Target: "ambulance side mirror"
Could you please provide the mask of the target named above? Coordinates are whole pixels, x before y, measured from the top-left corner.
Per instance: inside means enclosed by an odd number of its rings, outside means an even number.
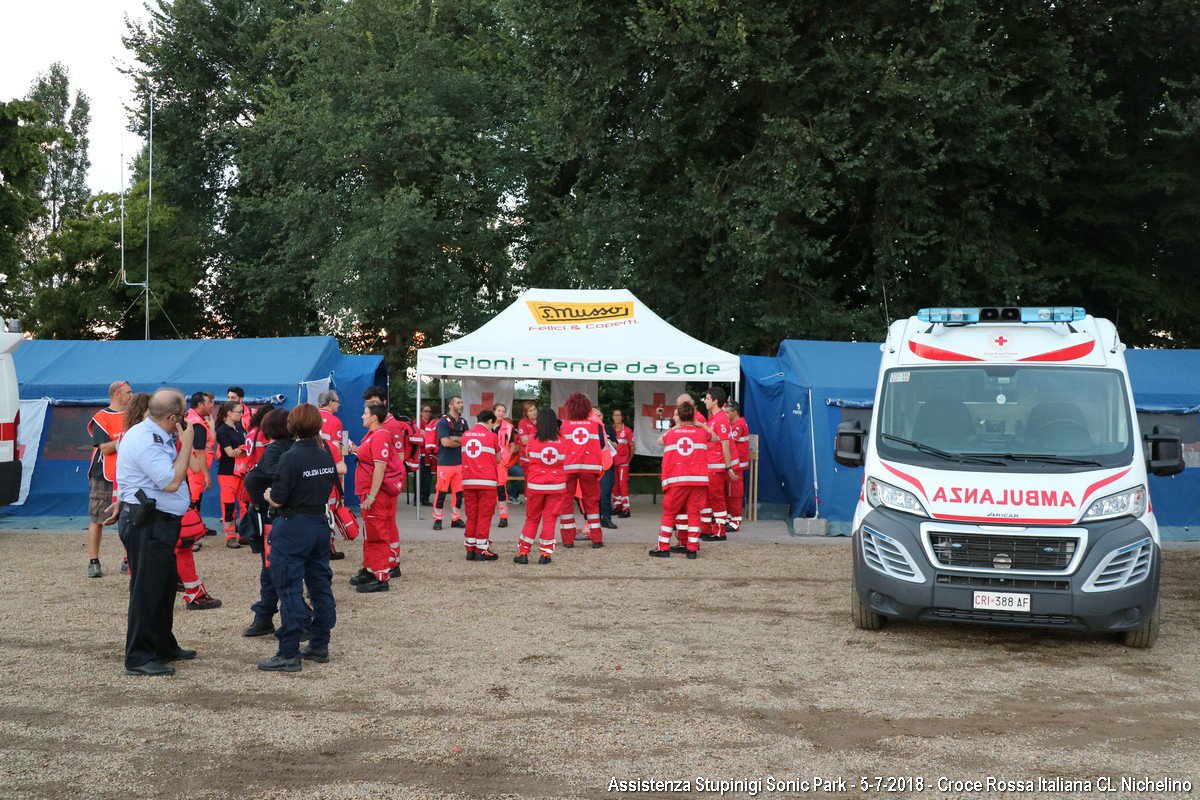
[[[1155,425],[1150,433],[1143,437],[1148,449],[1147,468],[1149,473],[1160,476],[1170,476],[1182,472],[1184,468],[1183,452],[1180,429],[1165,425]]]
[[[835,439],[835,460],[838,464],[849,467],[858,467],[863,466],[865,460],[864,451],[864,445],[867,432],[863,429],[858,419],[839,423]]]

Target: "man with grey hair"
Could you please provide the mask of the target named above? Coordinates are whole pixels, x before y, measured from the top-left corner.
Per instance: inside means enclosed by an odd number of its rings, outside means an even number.
[[[99,557],[103,526],[113,500],[113,483],[115,476],[118,443],[124,431],[124,411],[133,394],[130,384],[123,379],[109,384],[108,393],[110,399],[108,407],[100,410],[88,421],[87,430],[93,445],[91,462],[88,473],[89,481],[89,522],[87,542],[89,551],[88,578],[98,578],[103,576]]]
[[[126,675],[172,675],[175,670],[164,662],[195,658],[196,651],[181,649],[173,633],[173,611],[177,576],[175,550],[180,535],[181,519],[191,503],[186,477],[193,450],[194,426],[185,427],[185,401],[177,389],[161,388],[151,397],[147,417],[124,434],[118,454],[116,472],[119,496],[123,504],[118,523],[120,537],[128,553],[132,573],[129,600],[125,666]]]

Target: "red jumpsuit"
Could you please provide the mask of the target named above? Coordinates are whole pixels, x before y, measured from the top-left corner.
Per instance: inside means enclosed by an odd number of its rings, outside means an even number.
[[[362,511],[365,532],[363,548],[363,568],[371,572],[378,581],[387,581],[392,567],[392,540],[399,537],[396,528],[396,496],[390,495],[381,488],[377,493],[370,508]],[[391,433],[382,427],[366,433],[357,450],[358,465],[355,477],[355,490],[361,500],[370,494],[376,463],[389,464],[394,440]]]
[[[686,540],[686,526],[687,528],[686,514],[678,514],[676,521],[676,533],[681,543]],[[693,425],[698,426],[702,424],[707,424],[707,421],[699,408],[695,408]]]
[[[508,469],[515,461],[515,457],[510,457],[509,447],[515,435],[515,430],[511,422],[506,420],[501,422],[496,431],[500,460],[497,466],[497,503],[499,510],[499,518],[506,521],[509,516],[507,487]]]
[[[342,452],[343,436],[343,426],[339,418],[325,407],[318,410],[322,418],[322,427],[320,433],[320,437],[330,451],[336,465],[343,463],[344,457]],[[336,506],[340,495],[339,491],[336,487],[331,493],[326,505],[332,507]],[[332,552],[336,553],[335,537],[331,535],[330,543]],[[341,484],[342,476],[335,477],[335,482]],[[256,451],[261,449],[256,447]]]
[[[664,492],[662,518],[657,549],[666,551],[670,548],[671,535],[676,526],[677,517],[682,514],[686,521],[686,536],[680,535],[680,545],[693,552],[698,550],[702,508],[706,502],[709,480],[707,460],[708,434],[703,430],[690,424],[681,424],[667,431],[663,436],[664,444],[661,479]]]
[[[198,575],[194,558],[193,545],[205,536],[205,527],[198,510],[200,497],[203,490],[203,475],[198,485],[189,479],[191,504],[182,519],[180,531],[175,548],[176,567],[179,580],[184,586],[183,599],[185,603],[192,603],[206,594],[205,588]],[[177,443],[177,452],[180,447]]]
[[[599,501],[600,494],[599,481],[603,470],[601,462],[601,440],[603,429],[600,423],[590,420],[566,420],[561,423],[560,438],[566,448],[566,485],[565,489],[566,503],[562,516],[562,537],[564,545],[573,546],[576,534],[575,520],[571,503],[578,490],[585,518],[585,523],[589,538],[594,544],[602,542],[602,530],[600,526]]]
[[[749,466],[749,429],[744,417],[739,416],[736,421],[731,422],[731,446],[735,463],[736,479],[730,481],[727,494],[729,518],[729,530],[738,532],[742,523],[743,505],[745,488],[744,475]]]
[[[628,513],[630,509],[629,486],[629,473],[633,441],[633,431],[630,427],[623,425],[620,429],[616,429],[616,453],[614,461],[615,471],[615,479],[612,495],[613,510]]]
[[[555,542],[554,534],[556,521],[570,507],[570,501],[566,493],[566,474],[564,468],[566,457],[564,442],[560,438],[546,443],[532,437],[526,449],[525,475],[526,481],[526,521],[519,537],[519,555],[527,555],[531,550],[540,527],[539,551],[542,556],[549,557],[553,555]]]
[[[388,473],[397,472],[403,476],[400,492],[404,491],[403,486],[407,479],[407,470],[405,460],[405,455],[409,450],[413,439],[415,435],[413,427],[409,422],[402,420],[397,420],[389,413],[383,424],[383,428],[389,430],[393,437],[393,448],[391,452],[391,468]],[[400,541],[398,527],[395,522],[394,515],[394,510],[397,504],[398,495],[390,497],[393,510],[393,517],[388,529],[394,534],[390,543],[391,551],[391,567],[398,567],[400,558]]]
[[[708,494],[702,514],[702,534],[721,539],[725,539],[727,519],[726,493],[729,482],[722,441],[731,447],[730,464],[735,461],[730,440],[730,424],[727,416],[723,412],[717,411],[709,422],[712,433],[707,450],[709,473]]]
[[[467,554],[485,554],[490,552],[490,530],[491,520],[497,501],[497,456],[499,448],[498,436],[480,422],[462,434],[462,483],[466,516],[466,526],[464,532]]]

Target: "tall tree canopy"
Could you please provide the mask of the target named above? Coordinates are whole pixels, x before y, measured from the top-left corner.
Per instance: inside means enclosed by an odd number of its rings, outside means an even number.
[[[1200,342],[1190,315],[1200,296],[1194,278],[1200,210],[1200,10],[1189,0],[1048,2],[851,0],[834,6],[802,0],[555,0],[157,0],[149,23],[128,35],[141,109],[155,96],[155,195],[168,209],[151,235],[152,264],[165,275],[161,302],[183,334],[276,335],[336,331],[350,346],[383,347],[396,368],[409,362],[413,348],[469,328],[525,286],[629,287],[687,332],[727,348],[766,353],[783,337],[878,338],[887,319],[928,304],[1079,304],[1118,320],[1129,343],[1187,346]]]

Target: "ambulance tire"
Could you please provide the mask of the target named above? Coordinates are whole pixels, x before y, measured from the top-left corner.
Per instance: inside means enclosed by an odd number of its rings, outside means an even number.
[[[856,584],[852,583],[852,598],[851,609],[854,627],[861,630],[869,630],[874,631],[879,630],[884,626],[886,619],[883,615],[872,611],[869,607],[863,604]]]
[[[1128,631],[1123,634],[1123,643],[1128,647],[1144,649],[1152,648],[1158,639],[1160,630],[1160,619],[1162,603],[1159,598],[1154,611],[1144,626],[1135,630]]]

